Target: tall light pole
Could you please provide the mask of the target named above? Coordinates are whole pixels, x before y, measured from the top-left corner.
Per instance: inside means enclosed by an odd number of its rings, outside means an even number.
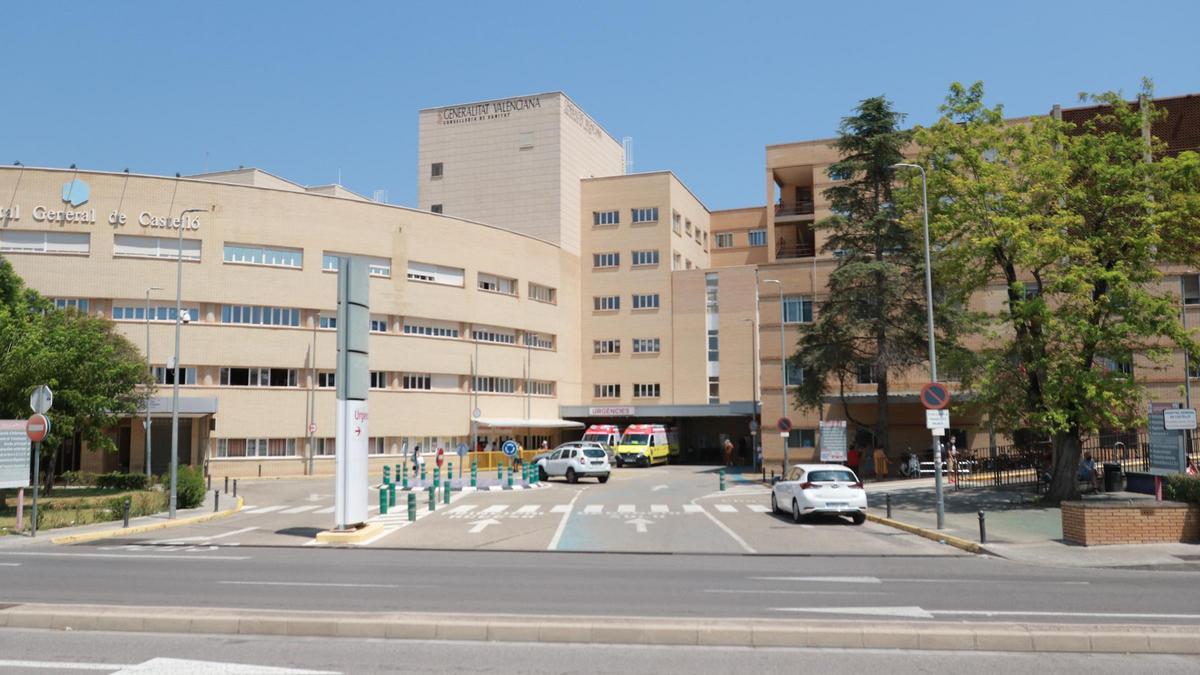
[[[145,441],[145,471],[148,487],[152,476],[152,452],[150,399],[148,395],[146,402]],[[146,358],[147,368],[153,376],[150,353],[150,308],[149,299],[151,291],[162,291],[162,287],[150,287],[146,289],[145,312],[146,344]]]
[[[180,214],[178,222],[176,310],[174,343],[172,413],[170,472],[169,518],[174,519],[176,515],[177,495],[178,435],[179,412],[180,348],[180,338],[182,318],[181,297],[182,269],[182,234],[186,217],[190,213],[203,212],[207,209],[192,208],[183,210]]]
[[[930,368],[930,382],[938,382],[937,370],[933,304],[928,216],[927,185],[926,172],[922,166],[909,163],[895,163],[890,168],[907,168],[920,170],[922,185],[923,225],[924,243],[925,277],[927,308],[928,345]],[[937,529],[944,529],[944,505],[940,437],[934,436],[932,442],[934,464]]]
[[[758,361],[757,350],[758,329],[756,318],[743,318],[743,321],[750,324],[751,334],[751,345],[752,359],[751,363],[753,412],[752,417],[752,441],[755,445],[751,450],[751,463],[754,468],[758,469],[757,455],[761,442],[761,422],[758,418],[759,400],[759,390],[757,380]],[[756,315],[757,313],[757,300],[756,302]]]
[[[780,336],[781,382],[781,417],[788,417],[786,370],[787,365],[785,353],[785,340],[784,336],[785,316],[783,301],[783,290],[782,281],[774,279],[762,279],[763,283],[773,283],[779,286]],[[789,438],[787,434],[780,433],[783,443],[783,475],[787,473],[789,461]]]

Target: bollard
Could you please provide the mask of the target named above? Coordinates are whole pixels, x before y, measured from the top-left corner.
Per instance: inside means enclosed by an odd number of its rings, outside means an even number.
[[[765,484],[767,478],[766,474],[766,470],[765,465],[762,469],[762,480]]]
[[[511,488],[513,485],[513,473],[511,465],[509,465],[507,473],[507,487]]]
[[[130,513],[131,505],[131,501],[129,497],[126,497],[123,504],[123,527],[128,528],[129,526]]]
[[[421,465],[420,477],[421,485],[425,485],[427,479],[427,475],[426,468],[424,464]]]
[[[388,511],[388,503],[387,488],[382,486],[379,489],[379,510],[381,515],[386,515]]]
[[[225,475],[224,480],[224,492],[227,493],[229,492],[229,477]]]
[[[262,467],[261,463],[259,464],[258,465],[258,477],[262,478]]]
[[[446,478],[445,482],[448,487],[450,485],[453,477],[453,462],[448,460],[447,465]]]
[[[237,479],[233,479],[233,489],[232,496],[236,498],[237,496]]]
[[[979,525],[980,533],[980,543],[987,543],[986,532],[985,514],[982,510],[978,512]]]
[[[432,484],[427,487],[428,495],[428,510],[431,512],[435,511],[436,507],[436,502],[435,489]]]
[[[407,465],[402,465],[402,486],[404,490],[409,490],[409,479],[407,469]]]
[[[211,484],[212,478],[211,474],[207,474],[206,477],[206,489],[211,489]]]
[[[416,497],[415,492],[410,491],[407,498],[408,512],[408,521],[413,523],[416,519]]]
[[[390,483],[388,486],[388,504],[390,508],[396,506],[396,487],[395,483]]]
[[[719,491],[726,491],[725,473],[725,469],[719,469]]]
[[[218,512],[219,508],[220,491],[214,490],[214,512]]]
[[[472,460],[471,467],[471,487],[473,488],[477,487],[477,461]]]
[[[892,519],[892,497],[890,493],[885,495],[886,505],[886,515],[888,519]]]
[[[499,481],[503,479],[503,465],[497,461],[497,480]]]
[[[387,485],[391,483],[390,467],[386,465],[383,467],[382,480],[383,485]]]
[[[440,467],[435,467],[433,471],[433,486],[436,488],[440,487],[441,483],[440,474],[441,472]]]
[[[448,478],[443,485],[443,503],[449,505],[451,498],[451,491],[452,493],[451,483]]]

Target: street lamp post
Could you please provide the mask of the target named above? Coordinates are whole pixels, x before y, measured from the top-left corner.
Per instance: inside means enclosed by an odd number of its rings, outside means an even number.
[[[930,368],[930,382],[938,382],[937,370],[933,304],[928,215],[927,186],[926,172],[922,166],[909,163],[895,163],[890,168],[905,168],[916,169],[920,172],[922,184],[923,225],[924,245],[925,277],[927,312],[928,345]],[[934,435],[932,443],[935,479],[935,495],[937,522],[937,529],[944,529],[944,504],[940,438]]]
[[[752,430],[752,440],[754,444],[752,451],[751,462],[755,469],[759,468],[757,460],[758,449],[761,445],[761,437],[762,431],[761,422],[758,418],[759,400],[759,392],[757,380],[758,361],[757,350],[758,329],[756,320],[752,318],[745,318],[742,320],[750,324],[751,334],[751,345],[752,359],[751,363],[753,412],[752,419],[754,426]]]
[[[148,395],[146,402],[145,441],[145,472],[147,480],[149,486],[152,475],[152,459],[151,420],[150,399]],[[150,353],[150,308],[149,299],[151,291],[162,291],[162,287],[150,287],[146,289],[145,312],[146,344],[146,358],[147,368],[153,375]]]
[[[183,210],[178,218],[176,311],[174,343],[172,413],[170,474],[169,518],[174,519],[176,515],[177,497],[178,433],[179,420],[180,338],[182,318],[181,300],[183,224],[188,213],[197,213],[206,211],[206,209],[191,208]]]
[[[785,352],[783,291],[782,281],[774,279],[763,279],[763,283],[772,283],[777,284],[779,288],[780,322],[780,348],[781,370],[781,417],[787,417],[787,393],[786,370],[787,366]],[[781,433],[783,444],[783,475],[787,474],[789,459],[789,439],[787,435]]]

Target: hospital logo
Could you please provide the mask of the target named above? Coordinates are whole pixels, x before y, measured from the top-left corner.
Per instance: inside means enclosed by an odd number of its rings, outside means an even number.
[[[87,202],[90,197],[90,190],[89,186],[85,181],[78,179],[74,179],[64,184],[62,190],[62,201],[68,203],[73,207],[77,207]]]

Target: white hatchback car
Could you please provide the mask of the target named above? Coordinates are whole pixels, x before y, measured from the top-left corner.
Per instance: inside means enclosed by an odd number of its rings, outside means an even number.
[[[773,512],[777,513],[782,510],[791,513],[793,520],[798,523],[806,516],[814,514],[849,515],[856,526],[866,521],[867,499],[863,484],[850,468],[840,465],[812,464],[808,465],[794,465],[785,478],[772,485],[771,505]]]
[[[611,467],[605,449],[598,443],[577,441],[564,444],[558,447],[537,463],[540,478],[545,480],[553,476],[564,476],[569,483],[576,483],[580,477],[596,477],[600,483],[607,483],[611,472]]]

